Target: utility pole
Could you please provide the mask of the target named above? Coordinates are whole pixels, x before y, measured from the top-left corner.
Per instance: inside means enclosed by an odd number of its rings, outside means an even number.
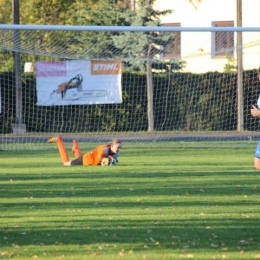
[[[237,56],[237,104],[238,112],[237,131],[244,131],[244,115],[243,111],[244,107],[243,100],[243,47],[242,32],[238,32],[236,33],[237,39],[236,37],[237,42],[236,46]],[[237,27],[242,27],[242,0],[237,0],[237,16],[236,14]]]
[[[13,51],[14,65],[15,82],[16,96],[16,113],[15,124],[12,125],[14,134],[15,133],[22,133],[26,132],[25,125],[23,124],[22,105],[22,90],[21,69],[20,48],[20,31],[18,30],[14,30],[13,42],[13,46],[14,52]],[[19,16],[19,0],[13,0],[12,6],[13,18],[13,24],[19,24],[20,17]]]

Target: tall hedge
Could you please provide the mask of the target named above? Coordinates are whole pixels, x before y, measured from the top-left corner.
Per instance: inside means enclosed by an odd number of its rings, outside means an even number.
[[[236,130],[237,124],[237,74],[212,72],[202,74],[182,73],[159,73],[153,75],[154,91],[154,129],[160,131],[229,131]],[[36,78],[30,74],[23,74],[22,80],[23,118],[28,132],[73,132],[148,131],[147,108],[146,75],[139,73],[123,73],[122,82],[123,104],[53,106],[49,107],[36,106]],[[15,122],[16,97],[14,75],[10,73],[0,73],[1,95],[0,133],[12,133],[11,124]],[[250,112],[251,105],[256,103],[259,85],[256,71],[244,71],[243,79],[244,105],[244,130],[259,130],[259,120],[251,117]]]

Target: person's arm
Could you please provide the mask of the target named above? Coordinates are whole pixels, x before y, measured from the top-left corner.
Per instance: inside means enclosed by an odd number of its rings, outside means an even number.
[[[254,117],[260,117],[260,111],[257,107],[253,105],[251,109],[251,115]]]
[[[113,158],[117,159],[120,155],[120,152],[117,152],[117,153],[113,155]]]

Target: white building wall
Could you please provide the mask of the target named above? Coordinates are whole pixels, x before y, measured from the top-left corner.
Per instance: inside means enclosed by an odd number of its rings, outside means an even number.
[[[155,9],[162,10],[169,9],[173,10],[172,14],[160,18],[162,23],[181,23],[181,27],[211,27],[213,21],[233,21],[236,27],[236,0],[203,0],[198,5],[195,0],[193,2],[196,6],[196,7],[187,0],[157,0],[154,7]],[[184,71],[198,73],[210,71],[223,71],[224,65],[228,63],[227,58],[211,57],[212,33],[210,32],[181,32],[181,58],[187,62],[187,65]],[[243,34],[243,65],[244,69],[254,69],[260,67],[260,32],[248,32]],[[243,27],[260,27],[260,0],[242,0],[242,21]],[[236,58],[236,51],[234,56]]]

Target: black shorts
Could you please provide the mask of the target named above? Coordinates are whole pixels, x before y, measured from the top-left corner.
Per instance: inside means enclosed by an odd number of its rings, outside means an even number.
[[[71,161],[71,166],[78,165],[83,165],[83,156],[80,156],[80,157]]]

